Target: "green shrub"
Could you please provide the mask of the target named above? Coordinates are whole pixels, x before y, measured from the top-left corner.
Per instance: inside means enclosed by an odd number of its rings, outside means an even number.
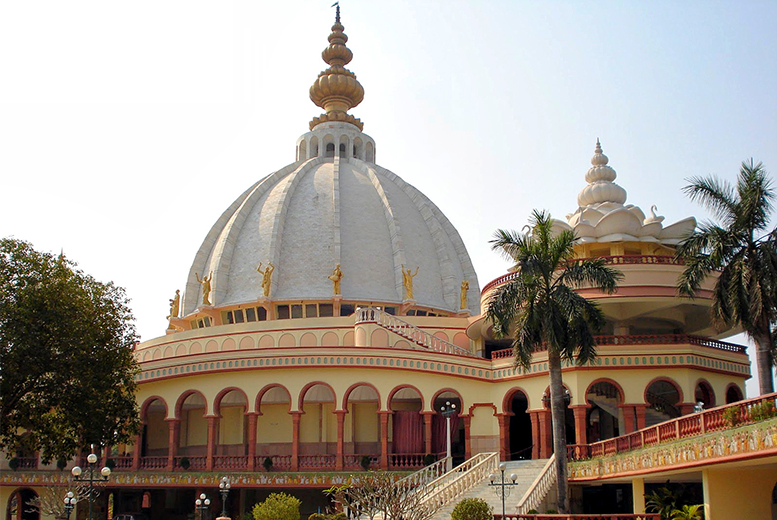
[[[731,427],[734,427],[738,425],[742,422],[740,409],[739,406],[734,406],[723,411],[723,417],[724,421]]]
[[[554,509],[547,509],[545,513],[546,514],[558,514],[558,511]]]
[[[365,455],[361,457],[360,461],[360,465],[365,471],[369,470],[370,464],[371,464],[371,460],[369,456]]]
[[[775,404],[771,401],[766,401],[760,404],[755,405],[750,408],[750,416],[753,421],[760,421],[777,416],[777,410],[775,410]]]
[[[281,492],[279,493],[271,493],[266,500],[254,506],[253,511],[254,520],[300,520],[300,514],[299,509],[301,502],[296,497]]]
[[[426,454],[423,458],[423,462],[424,466],[428,466],[432,464],[437,460],[434,454]]]
[[[685,505],[680,509],[676,509],[672,511],[671,515],[671,520],[702,520],[703,516],[703,504],[698,504],[694,505]]]
[[[246,511],[246,512],[241,513],[236,519],[237,520],[254,520],[254,518],[251,512]]]
[[[60,471],[65,469],[68,463],[67,460],[62,459],[58,459],[56,463],[56,466]]]
[[[115,459],[111,458],[108,458],[106,461],[105,466],[112,470],[115,468],[116,464],[116,463]]]
[[[268,456],[264,459],[263,464],[265,471],[271,471],[273,464],[272,458]]]
[[[187,456],[186,458],[185,456],[180,459],[179,463],[180,467],[184,469],[184,470],[188,470],[190,466],[190,461]]]
[[[534,509],[530,509],[527,513],[528,514],[540,514],[538,510]]]
[[[308,518],[308,520],[327,520],[326,516],[322,514],[318,513],[312,513]]]
[[[14,457],[9,460],[8,464],[10,469],[15,471],[19,467],[20,463],[20,460],[16,457]]]
[[[477,498],[470,498],[462,500],[456,505],[451,514],[451,520],[493,520],[493,510],[484,500]]]

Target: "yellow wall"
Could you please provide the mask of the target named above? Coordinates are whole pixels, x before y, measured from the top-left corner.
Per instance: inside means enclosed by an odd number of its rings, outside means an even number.
[[[169,427],[165,421],[164,412],[159,412],[157,413],[151,413],[147,414],[147,447],[149,450],[162,449],[167,449],[169,441]]]
[[[293,430],[292,418],[288,411],[288,404],[282,403],[280,404],[263,404],[261,408],[262,415],[258,418],[257,425],[257,443],[261,444],[276,443],[284,443],[291,442]]]
[[[747,520],[762,519],[767,520],[772,518],[772,491],[777,481],[777,467],[763,467],[751,466],[746,468],[730,469],[709,469],[703,470],[703,481],[705,504],[705,520]]]
[[[219,443],[225,445],[243,444],[244,420],[243,406],[221,406],[221,418],[219,422]]]
[[[183,413],[186,415],[186,420],[182,422],[180,436],[181,446],[200,446],[207,445],[208,434],[207,427],[207,421],[203,416],[203,409],[194,409]]]
[[[377,413],[378,408],[376,403],[351,403],[354,427],[354,431],[353,442],[377,442],[379,439],[379,419]]]

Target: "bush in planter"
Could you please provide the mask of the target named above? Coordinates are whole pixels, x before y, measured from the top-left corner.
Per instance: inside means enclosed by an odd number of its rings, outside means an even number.
[[[65,469],[68,463],[66,460],[62,459],[58,459],[56,463],[56,465],[57,469],[61,471]]]
[[[111,458],[108,458],[106,461],[105,466],[112,470],[113,471],[116,465],[116,463],[115,459]]]
[[[180,459],[179,463],[180,467],[184,469],[184,470],[188,470],[190,466],[190,461],[187,456],[186,458],[185,456]]]
[[[739,406],[734,406],[723,411],[723,418],[726,423],[731,427],[735,427],[742,422],[741,413]]]
[[[365,455],[361,457],[360,461],[360,465],[365,471],[369,470],[369,468],[371,464],[371,460],[369,456]]]
[[[291,495],[282,493],[271,493],[265,501],[255,505],[252,512],[255,520],[300,520],[300,515],[299,508],[301,503],[299,499]]]
[[[752,420],[756,422],[759,421],[774,417],[777,415],[777,410],[775,410],[774,402],[766,401],[760,404],[755,405],[750,408],[750,416]]]
[[[272,458],[268,456],[263,460],[263,464],[262,464],[266,472],[267,471],[271,471],[273,464]]]
[[[426,454],[423,458],[423,462],[424,466],[427,466],[433,464],[437,460],[435,455],[431,454]]]
[[[470,498],[462,500],[456,505],[451,514],[451,520],[493,520],[493,510],[484,500],[477,498]]]
[[[20,465],[20,460],[16,457],[11,458],[8,463],[10,469],[15,471]]]

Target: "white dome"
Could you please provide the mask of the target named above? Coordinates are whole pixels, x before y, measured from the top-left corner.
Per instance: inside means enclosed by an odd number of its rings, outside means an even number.
[[[315,157],[296,162],[262,179],[241,195],[222,215],[209,232],[196,256],[189,273],[183,307],[185,315],[192,313],[202,302],[201,286],[195,277],[213,274],[210,301],[216,307],[256,301],[262,297],[262,274],[257,271],[258,263],[274,265],[270,298],[275,301],[332,299],[332,283],[328,278],[338,263],[343,273],[341,288],[343,301],[401,303],[404,297],[401,266],[419,270],[413,282],[414,299],[418,305],[459,312],[461,281],[469,281],[468,309],[477,313],[480,293],[475,272],[463,242],[452,224],[427,197],[393,173],[365,160],[349,157],[340,149],[336,153],[345,157]],[[352,125],[336,123],[306,135],[320,134],[321,143],[334,130],[356,130]],[[356,131],[365,141],[372,141],[369,137]]]

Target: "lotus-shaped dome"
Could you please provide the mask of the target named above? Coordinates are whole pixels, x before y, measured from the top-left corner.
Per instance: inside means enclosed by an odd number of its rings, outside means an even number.
[[[557,229],[574,229],[581,243],[594,242],[636,241],[655,242],[667,245],[675,245],[695,230],[696,221],[692,216],[665,228],[662,224],[664,217],[656,215],[657,206],[652,206],[650,217],[646,217],[639,207],[625,204],[627,196],[626,190],[614,182],[617,176],[615,170],[608,165],[609,159],[602,151],[601,144],[597,138],[595,153],[591,161],[592,166],[585,175],[586,185],[578,195],[578,211],[567,216],[567,222],[557,221],[554,224]]]

